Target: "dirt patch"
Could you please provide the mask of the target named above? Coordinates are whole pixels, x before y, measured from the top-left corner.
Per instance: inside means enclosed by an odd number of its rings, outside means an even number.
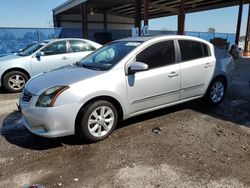
[[[229,178],[212,181],[208,182],[203,180],[196,181],[198,180],[193,179],[181,172],[181,170],[170,166],[166,164],[161,164],[163,165],[153,167],[151,166],[144,166],[126,167],[119,170],[116,176],[114,181],[115,187],[133,188],[135,187],[142,188],[146,187],[150,188],[159,187],[167,187],[171,188],[178,187],[182,188],[189,187],[197,188],[204,187],[210,188],[219,187],[225,187],[232,188],[236,187],[240,188],[245,186],[236,179]]]

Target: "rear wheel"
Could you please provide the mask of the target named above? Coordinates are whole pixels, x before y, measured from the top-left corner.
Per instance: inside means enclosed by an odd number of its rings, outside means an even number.
[[[118,121],[118,114],[116,109],[113,104],[109,102],[104,100],[99,100],[101,101],[96,101],[86,106],[83,111],[80,124],[79,133],[80,136],[89,141],[94,142],[100,141],[104,139],[110,135],[112,133],[116,126]]]
[[[22,91],[28,79],[28,76],[24,73],[20,71],[11,71],[6,74],[3,79],[3,85],[6,90],[10,92],[18,92]]]
[[[206,94],[205,98],[209,104],[213,105],[217,105],[221,103],[223,100],[225,96],[226,90],[226,81],[222,78],[215,78],[210,84]]]

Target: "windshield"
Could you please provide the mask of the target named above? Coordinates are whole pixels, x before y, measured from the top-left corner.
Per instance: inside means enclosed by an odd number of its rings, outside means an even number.
[[[118,63],[119,61],[135,48],[142,43],[138,42],[134,42],[118,41],[120,42],[115,42],[108,44],[101,48],[96,51],[80,61],[78,65],[89,69],[99,70],[104,71],[104,70],[108,70]]]
[[[39,49],[45,45],[45,43],[39,43],[41,44],[36,44],[29,47],[24,50],[17,55],[23,56],[27,56],[32,54]]]

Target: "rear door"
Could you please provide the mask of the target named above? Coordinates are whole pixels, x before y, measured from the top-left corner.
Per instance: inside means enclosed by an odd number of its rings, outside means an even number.
[[[214,73],[215,65],[215,59],[211,52],[210,47],[206,44],[202,42],[193,40],[178,40],[179,44],[179,50],[181,58],[180,68],[181,76],[181,99],[185,99],[203,95],[205,93]]]
[[[87,42],[80,40],[69,40],[70,59],[71,63],[74,63],[80,61],[81,59],[89,54],[96,49],[96,48],[92,46],[92,45]]]
[[[65,41],[56,41],[58,42],[53,42],[49,44],[40,50],[40,51],[44,53],[44,55],[39,57],[37,57],[34,55],[31,60],[31,65],[34,76],[35,75],[39,73],[54,69],[65,65],[70,64],[69,54],[67,52],[67,42]]]

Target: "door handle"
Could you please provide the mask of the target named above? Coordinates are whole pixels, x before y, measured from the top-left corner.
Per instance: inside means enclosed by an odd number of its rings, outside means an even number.
[[[212,67],[212,64],[211,63],[207,63],[203,66],[206,68]]]
[[[69,58],[65,56],[61,58],[63,59],[61,60],[67,60]]]
[[[175,77],[179,75],[177,72],[174,71],[172,72],[168,75],[170,78]]]

